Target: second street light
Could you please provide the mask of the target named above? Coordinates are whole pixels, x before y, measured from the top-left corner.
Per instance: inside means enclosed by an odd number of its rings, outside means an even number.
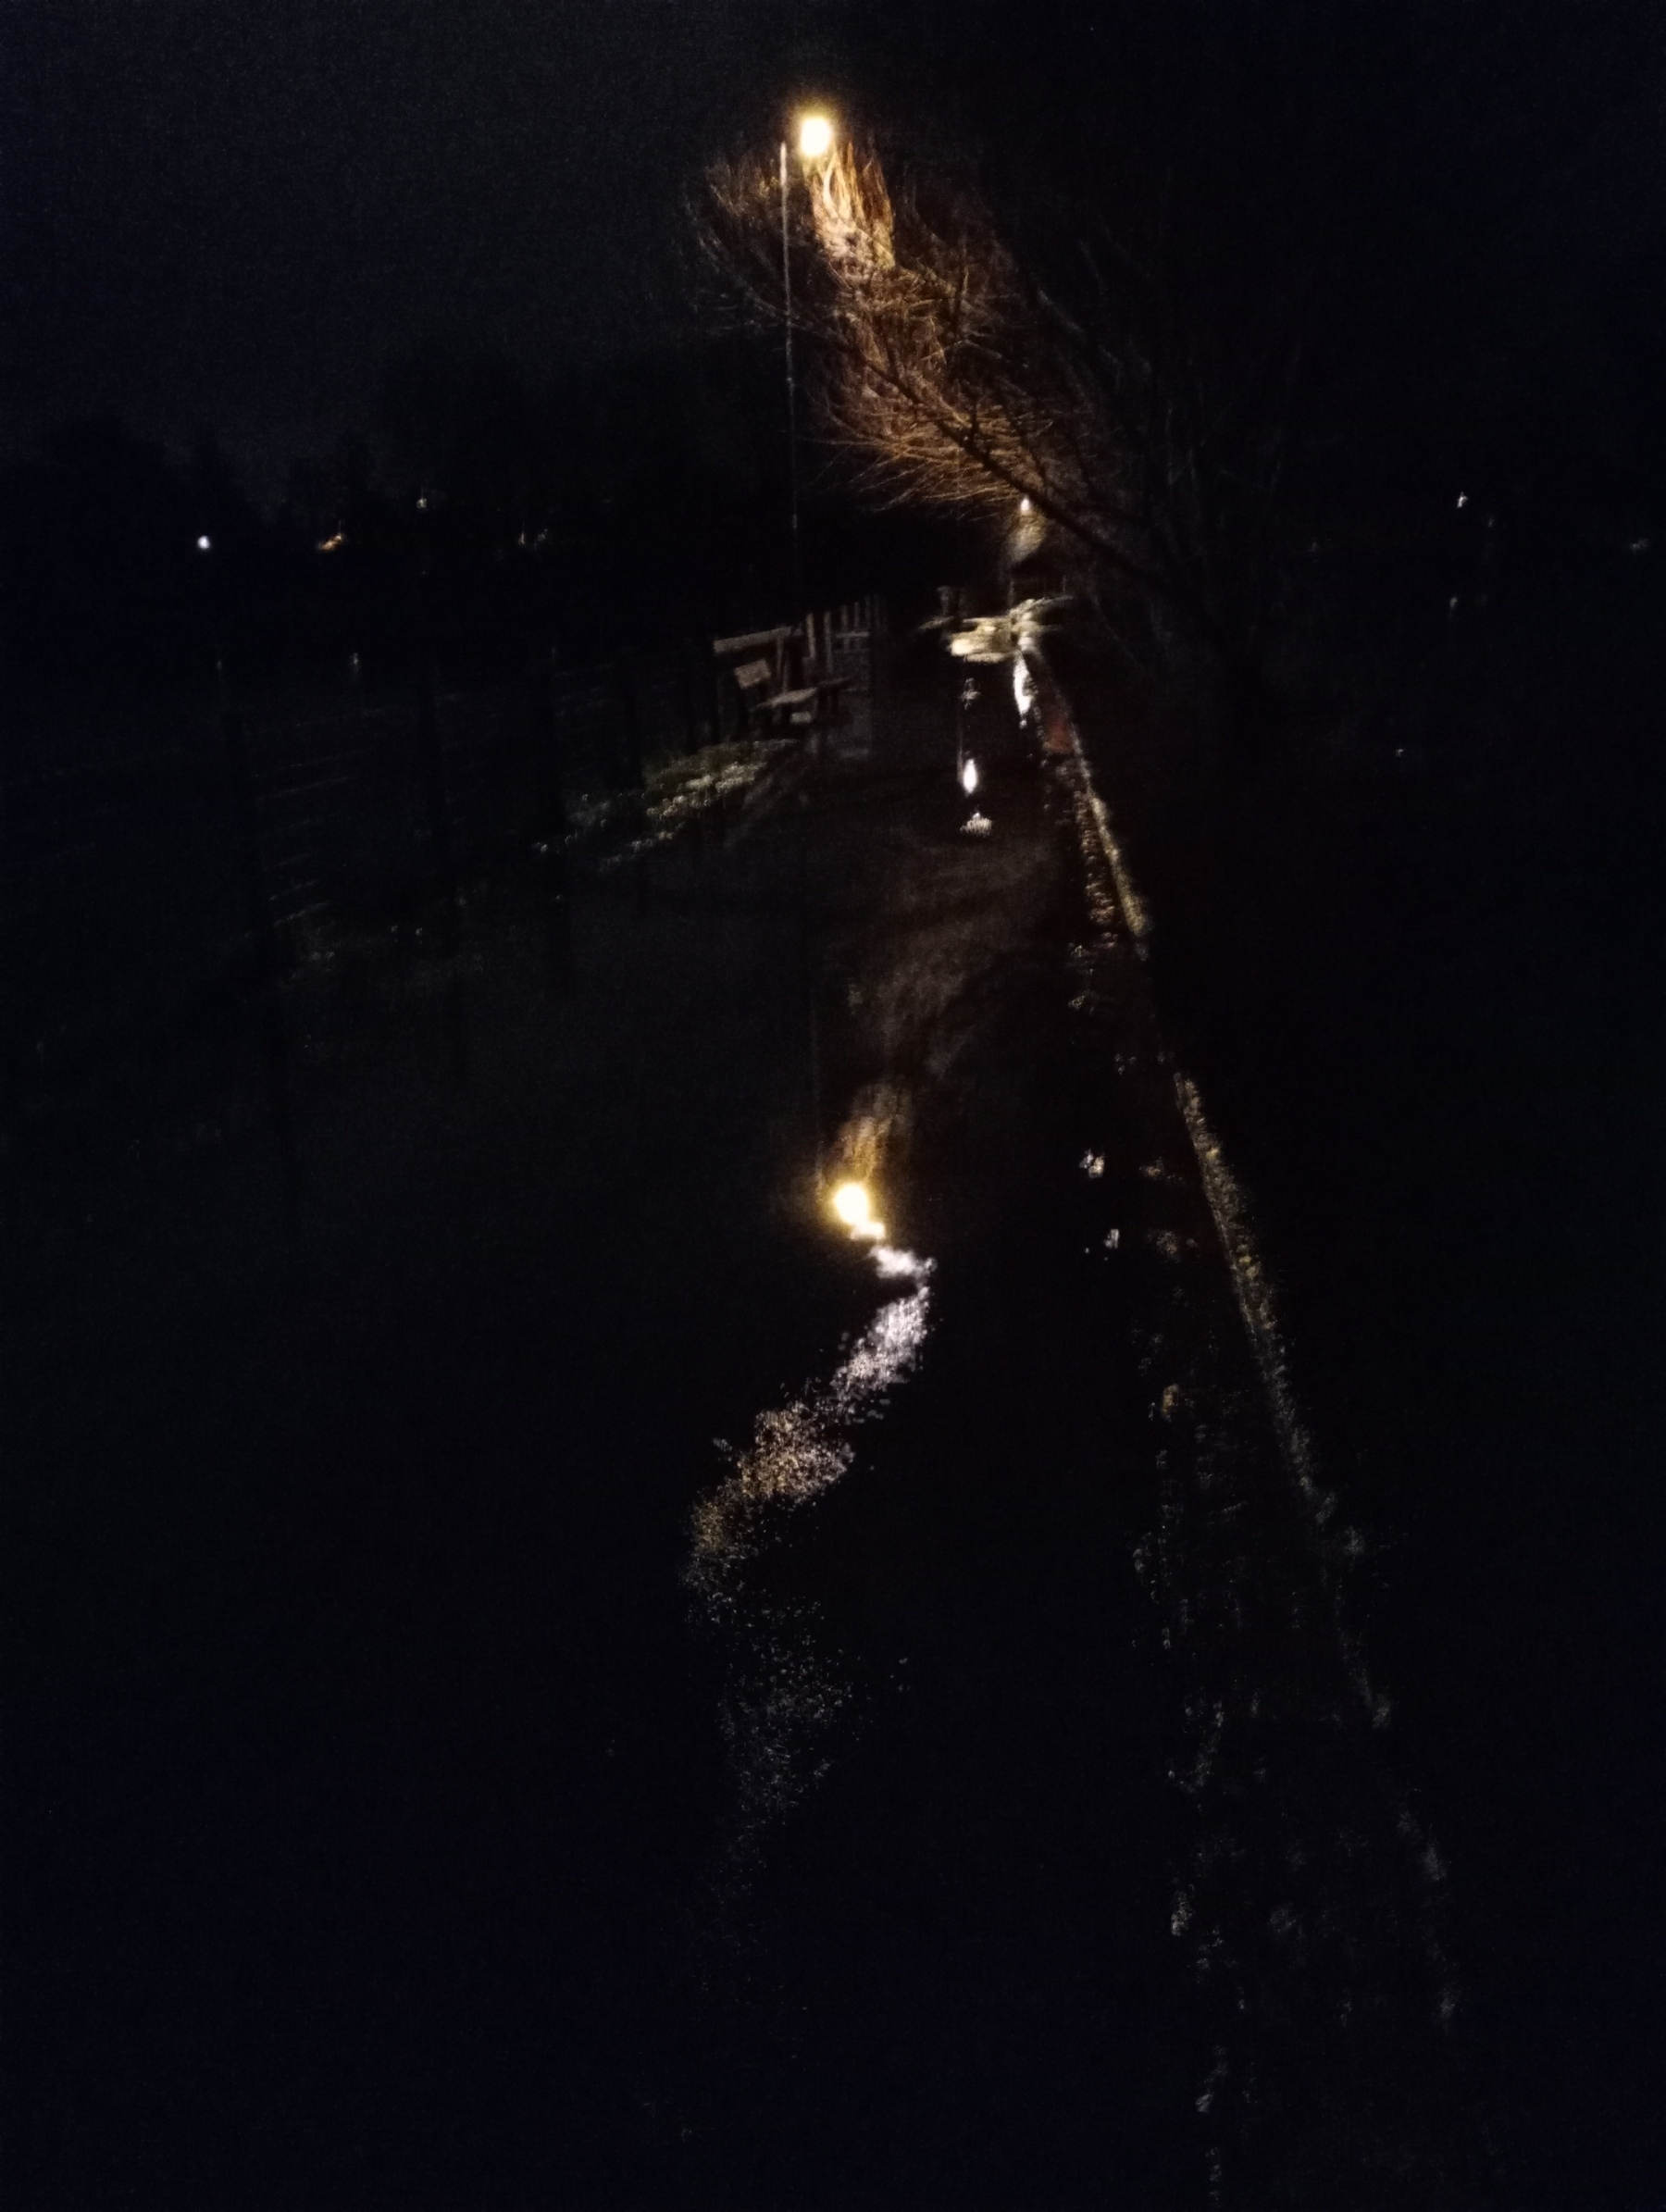
[[[789,451],[790,554],[795,607],[801,611],[803,593],[797,437],[797,407],[789,241],[789,142],[784,136],[779,146],[779,176]],[[831,151],[834,136],[832,121],[824,114],[812,111],[798,118],[798,152],[804,161],[821,160]]]

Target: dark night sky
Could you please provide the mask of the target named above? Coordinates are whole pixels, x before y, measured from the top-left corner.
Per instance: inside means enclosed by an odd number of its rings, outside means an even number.
[[[401,353],[429,339],[503,349],[529,367],[661,342],[687,326],[678,272],[681,194],[714,153],[743,138],[773,136],[777,96],[841,50],[872,70],[888,41],[904,56],[901,113],[922,118],[944,107],[944,69],[932,66],[933,100],[916,100],[918,56],[989,56],[976,66],[1005,114],[1008,81],[1050,47],[1088,61],[1094,27],[1064,0],[1031,11],[1022,43],[989,0],[6,0],[0,33],[0,449],[25,445],[46,422],[110,406],[175,444],[210,428],[256,485],[275,490],[292,453],[317,449],[373,402],[384,369]],[[1596,143],[1626,180],[1598,194],[1591,175],[1553,196],[1566,214],[1590,203],[1573,260],[1582,267],[1659,195],[1657,102],[1609,118]],[[1539,55],[1541,79],[1577,78],[1601,42],[1549,33],[1561,11],[1529,0],[1495,26],[1504,53]],[[1133,0],[1094,11],[1138,31],[1144,9]],[[1635,0],[1610,0],[1606,14],[1627,18]]]
[[[0,63],[5,210],[4,405],[8,446],[63,414],[116,405],[147,430],[177,439],[205,423],[255,472],[322,436],[371,392],[390,355],[441,333],[504,347],[528,363],[651,342],[675,328],[677,201],[687,179],[734,131],[769,123],[768,69],[758,55],[758,10],[739,0],[10,0]]]

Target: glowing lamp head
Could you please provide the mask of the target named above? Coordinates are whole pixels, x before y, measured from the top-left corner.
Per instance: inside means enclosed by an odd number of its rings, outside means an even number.
[[[853,1237],[878,1241],[886,1235],[884,1224],[873,1218],[869,1195],[864,1186],[857,1182],[845,1182],[832,1192],[831,1203],[834,1213],[847,1227]]]
[[[197,550],[201,552],[206,552],[210,550],[211,541],[207,534],[200,534],[195,541]]]
[[[824,158],[832,149],[834,135],[831,120],[824,114],[811,113],[803,116],[799,123],[798,144],[801,156],[812,160]]]
[[[967,758],[963,766],[960,779],[964,789],[967,795],[973,794],[978,787],[979,779],[979,773],[976,762],[973,759]]]

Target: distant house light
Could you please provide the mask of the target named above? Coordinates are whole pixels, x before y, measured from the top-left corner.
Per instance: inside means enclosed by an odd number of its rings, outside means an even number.
[[[198,550],[204,552],[210,550],[211,541],[208,535],[200,533],[195,541]]]
[[[1461,492],[1458,495],[1456,504],[1459,509],[1462,509],[1468,503],[1468,496],[1466,492]]]
[[[317,541],[317,550],[321,553],[332,553],[342,548],[345,542],[344,534],[339,531],[323,541]]]

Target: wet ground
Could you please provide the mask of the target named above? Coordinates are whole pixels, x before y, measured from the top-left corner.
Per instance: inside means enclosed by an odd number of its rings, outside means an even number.
[[[1659,1600],[1666,1558],[1660,1483],[1662,1277],[1659,1201],[1661,911],[1657,755],[1646,718],[1659,689],[1635,609],[1614,615],[1601,655],[1560,608],[1535,652],[1523,624],[1459,714],[1447,701],[1428,756],[1397,783],[1361,758],[1316,773],[1281,753],[1246,800],[1236,852],[1161,810],[1185,783],[1162,748],[1184,734],[1077,665],[1072,684],[1138,882],[1157,918],[1150,967],[1233,1161],[1253,1190],[1281,1284],[1295,1378],[1333,1483],[1364,1545],[1352,1574],[1372,1669],[1394,1702],[1388,1734],[1445,1860],[1461,2021],[1487,2057],[1488,2093],[1474,2107],[1507,2141],[1505,2204],[1551,2212],[1589,2204],[1650,2212],[1666,2201],[1666,2109],[1657,2093],[1666,2039]]]
[[[290,991],[280,1093],[258,1023],[207,1038],[37,1151],[14,1197],[20,1299],[9,1375],[14,1577],[8,1762],[9,2201],[20,2206],[1434,2206],[1486,2202],[1486,2164],[1443,1938],[1440,1847],[1417,1819],[1349,1614],[1350,1536],[1281,1394],[1281,1350],[1248,1221],[1199,1099],[1175,1081],[1080,762],[1023,744],[986,697],[976,796],[957,786],[952,686],[944,680],[814,755],[801,748],[671,839],[579,875],[564,925],[534,874],[479,887],[459,930],[348,947]],[[849,1235],[827,1199],[860,1180],[869,1210]]]

